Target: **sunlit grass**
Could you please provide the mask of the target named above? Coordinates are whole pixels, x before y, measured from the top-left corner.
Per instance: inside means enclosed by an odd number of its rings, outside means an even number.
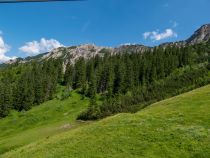
[[[58,158],[62,157],[83,158],[117,157],[136,158],[144,157],[149,158],[163,158],[167,157],[176,158],[174,157],[187,158],[191,157],[200,158],[205,158],[210,157],[210,85],[196,90],[152,105],[135,114],[120,114],[80,127],[61,133],[49,138],[44,139],[18,149],[14,150],[2,155],[2,157],[29,158]]]
[[[46,137],[48,138],[53,135],[67,130],[75,127],[78,123],[75,122],[77,115],[86,108],[89,103],[88,99],[81,100],[81,96],[76,93],[71,93],[72,96],[67,99],[63,101],[56,99],[47,102],[39,106],[33,108],[29,111],[25,112],[14,112],[16,111],[11,112],[9,116],[5,118],[0,120],[0,154],[7,151],[26,144],[33,142]]]

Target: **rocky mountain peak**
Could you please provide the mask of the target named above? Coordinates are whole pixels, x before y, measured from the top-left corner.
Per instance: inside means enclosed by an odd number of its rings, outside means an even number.
[[[124,44],[114,48],[97,46],[94,44],[82,44],[82,45],[66,47],[60,47],[52,50],[52,51],[32,57],[23,58],[19,58],[14,60],[11,60],[4,64],[23,63],[29,62],[33,60],[41,61],[51,59],[56,59],[60,58],[63,59],[65,65],[70,62],[70,63],[74,64],[81,56],[85,59],[89,59],[98,55],[102,57],[103,57],[106,52],[110,52],[111,54],[130,53],[134,53],[138,52],[142,53],[150,49],[153,49],[153,47],[150,47],[138,44]],[[210,38],[210,24],[207,24],[202,26],[196,31],[194,33],[189,39],[181,41],[164,43],[159,45],[159,47],[175,46],[179,47],[187,45],[192,45],[208,41]]]
[[[74,64],[80,57],[83,57],[85,59],[89,59],[96,56],[97,55],[102,56],[104,55],[102,50],[105,49],[110,50],[108,51],[112,52],[112,48],[96,46],[95,44],[84,44],[82,45],[66,47],[63,47],[57,48],[46,54],[47,55],[42,56],[41,60],[47,60],[52,58],[55,59],[60,58],[64,60],[64,65],[65,65],[70,62],[70,63]]]
[[[194,44],[207,41],[210,39],[210,24],[206,24],[202,26],[196,31],[195,31],[193,35],[188,39],[185,41],[189,44]]]
[[[138,44],[123,44],[125,45],[121,45],[120,47],[115,48],[113,52],[114,54],[123,53],[133,53],[140,52],[144,52],[149,49],[150,49],[150,47]]]
[[[187,45],[193,45],[198,44],[202,42],[207,42],[210,38],[210,24],[206,24],[202,26],[197,30],[195,31],[191,37],[186,40],[174,42],[171,42],[163,43],[159,45],[160,47],[175,46],[179,47]]]

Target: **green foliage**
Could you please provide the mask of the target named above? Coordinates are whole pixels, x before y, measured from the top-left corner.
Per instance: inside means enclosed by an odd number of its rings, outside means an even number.
[[[56,60],[52,59],[42,62],[34,62],[7,67],[0,70],[0,117],[9,116],[0,120],[0,141],[0,151],[1,153],[29,143],[42,138],[46,138],[48,140],[50,136],[65,130],[60,129],[60,125],[71,122],[76,119],[83,120],[95,120],[118,113],[127,112],[136,112],[150,104],[182,93],[210,83],[209,66],[209,53],[210,51],[208,42],[192,46],[178,47],[167,47],[165,48],[157,47],[144,53],[138,52],[133,53],[128,51],[114,55],[112,55],[106,50],[102,50],[103,57],[96,56],[90,59],[80,58],[74,65],[68,64],[64,75],[63,70],[63,61],[60,59]],[[92,125],[75,130],[69,137],[68,133],[64,134],[63,139],[58,136],[54,138],[58,143],[53,143],[49,142],[45,144],[46,139],[40,143],[34,144],[35,150],[32,155],[29,151],[34,150],[33,145],[22,149],[15,154],[15,151],[11,152],[12,157],[27,157],[31,156],[38,157],[44,157],[49,153],[55,157],[67,157],[71,154],[73,158],[79,154],[83,157],[92,157],[93,155],[97,157],[105,157],[110,153],[109,157],[121,157],[127,155],[126,157],[155,157],[160,154],[163,157],[168,157],[172,155],[190,157],[209,157],[207,136],[209,127],[205,124],[205,130],[199,126],[202,122],[207,123],[209,119],[209,113],[208,100],[202,101],[198,99],[207,99],[208,96],[205,89],[205,93],[201,93],[195,100],[197,93],[190,99],[180,102],[181,98],[175,101],[174,106],[168,109],[168,113],[166,106],[170,103],[166,102],[160,109],[156,109],[154,113],[149,111],[145,113],[142,117],[137,114],[132,115],[126,114],[122,115],[116,115],[108,125],[109,119]],[[186,119],[180,121],[181,125],[188,123],[192,127],[192,121],[198,120],[198,128],[192,129],[187,126],[184,137],[182,129],[175,130],[173,121],[183,117],[184,114]],[[189,120],[189,112],[195,113],[199,110],[198,117],[194,115]],[[175,142],[185,139],[186,144],[181,145]],[[109,135],[108,141],[100,141],[99,136],[104,140],[105,136]],[[88,135],[87,139],[81,139],[84,133]],[[200,120],[201,114],[205,113],[205,117]],[[204,110],[199,109],[202,103]],[[59,99],[54,99],[56,93]],[[166,150],[169,145],[171,147],[169,151]],[[89,107],[88,100],[86,96],[90,98]],[[21,112],[14,112],[13,108]],[[112,147],[106,148],[108,143]],[[62,90],[57,94],[58,88]],[[135,145],[126,147],[127,144]],[[88,140],[88,144],[82,144]],[[81,95],[74,93],[78,91]],[[42,106],[32,107],[41,104]],[[174,113],[174,109],[179,111]],[[82,121],[78,121],[76,126]],[[184,109],[186,104],[188,108]],[[117,134],[111,137],[113,133]],[[160,146],[156,145],[158,141]],[[182,109],[179,104],[183,105]],[[63,83],[66,87],[62,87]],[[156,115],[159,111],[160,115]],[[101,142],[94,142],[98,140]],[[182,113],[185,110],[185,114]]]
[[[179,85],[183,86],[183,88],[177,86],[172,77],[170,82],[167,78],[175,72],[185,67],[191,67],[195,65],[203,65],[209,69],[209,57],[210,48],[209,43],[202,43],[193,46],[187,45],[182,47],[170,46],[164,48],[160,47],[156,47],[145,52],[130,52],[128,48],[127,51],[113,55],[105,49],[101,50],[102,58],[98,55],[90,59],[79,58],[74,64],[68,63],[65,68],[63,59],[51,59],[41,62],[36,61],[17,65],[5,68],[0,71],[0,84],[4,86],[5,84],[8,85],[8,90],[1,90],[2,98],[9,98],[9,105],[1,103],[0,108],[0,117],[4,117],[8,114],[10,109],[15,109],[19,111],[28,110],[35,105],[38,105],[46,101],[51,100],[55,97],[56,89],[57,85],[64,85],[68,88],[75,90],[82,94],[82,98],[88,97],[92,99],[98,94],[106,98],[102,106],[102,107],[106,106],[110,108],[113,106],[110,100],[119,100],[116,107],[120,109],[108,109],[108,112],[103,112],[111,114],[124,111],[136,111],[136,105],[132,108],[126,105],[146,102],[146,103],[161,99],[178,94],[194,87],[200,86],[197,81],[198,80],[183,85],[184,82],[178,81]],[[192,73],[186,72],[187,76],[180,76],[189,79],[199,77],[203,80],[203,76],[195,71],[196,74]],[[129,103],[121,105],[121,98],[125,97],[125,99],[128,92],[132,92],[130,97],[132,101],[123,101]],[[140,101],[138,103],[139,99],[132,99],[136,96],[135,92],[141,88]],[[61,98],[64,99],[68,98],[69,94],[64,92]],[[158,88],[166,93],[158,93]],[[104,116],[108,115],[100,111],[100,115]],[[163,85],[171,85],[164,88],[163,90]],[[161,81],[161,86],[156,83]],[[207,80],[203,85],[208,83]],[[194,82],[196,82],[196,86],[194,86]]]
[[[0,84],[2,87],[0,91],[1,97],[2,97],[0,105],[0,117],[4,117],[8,114],[10,109],[15,109],[19,111],[25,110],[29,110],[34,105],[38,105],[46,101],[53,99],[56,89],[57,84],[61,82],[62,74],[62,64],[60,60],[49,60],[42,63],[34,62],[20,65],[16,66],[12,66],[1,70],[0,77]]]
[[[120,158],[124,157],[129,158],[191,158],[206,158],[210,157],[210,126],[209,122],[210,118],[210,98],[209,100],[210,85],[197,90],[156,103],[134,114],[119,114],[115,116],[104,119],[100,121],[90,123],[87,125],[79,127],[57,135],[53,137],[46,138],[37,142],[31,144],[4,154],[1,158],[35,158],[40,157],[51,158],[56,157],[61,158],[65,157],[72,158],[80,157],[83,158],[100,158],[98,157]]]
[[[57,94],[57,98],[62,101],[63,100],[65,100],[72,96],[72,91],[71,87],[68,87],[63,90],[62,91],[58,96]]]
[[[89,77],[89,84],[87,85],[89,85],[88,89],[87,96],[92,99],[95,98],[96,92],[96,76],[94,70],[93,64],[91,64],[89,68],[89,75],[88,73]]]
[[[11,91],[10,87],[7,88],[5,84],[1,84],[0,82],[0,117],[4,117],[8,115],[9,111],[12,101],[12,97],[10,95]]]
[[[73,86],[74,76],[74,66],[73,68],[72,64],[68,63],[66,67],[66,70],[64,76],[64,81],[65,85],[72,87]]]
[[[210,51],[208,43],[198,44],[199,45],[181,47],[169,46],[163,49],[162,47],[156,47],[152,50],[142,53],[134,53],[126,52],[112,56],[108,54],[103,58],[96,56],[95,58],[91,59],[86,62],[87,65],[94,63],[95,67],[91,72],[96,72],[97,92],[106,96],[105,100],[101,105],[97,106],[97,111],[95,106],[91,106],[77,118],[80,119],[86,120],[91,119],[98,119],[121,112],[134,112],[144,107],[149,104],[193,89],[205,85],[209,83],[208,74],[209,64],[209,53]],[[88,86],[90,86],[91,80],[95,81],[96,78],[89,80]],[[132,95],[127,95],[130,91]],[[93,117],[90,116],[92,111]],[[136,104],[142,104],[139,106]]]
[[[166,78],[152,83],[152,84],[146,87],[141,87],[133,89],[132,93],[127,93],[129,94],[115,96],[114,98],[108,98],[102,105],[98,106],[96,111],[95,106],[91,106],[77,118],[79,119],[88,120],[94,120],[103,118],[117,113],[126,112],[136,112],[144,107],[149,104],[180,94],[191,90],[205,85],[210,83],[210,74],[206,67],[201,65],[201,66],[188,67],[184,68],[178,69]]]
[[[34,106],[31,110],[27,111],[23,111],[19,112],[12,110],[7,117],[0,119],[0,155],[6,152],[41,139],[45,139],[50,137],[56,134],[62,133],[75,127],[81,124],[76,122],[75,121],[77,116],[84,110],[88,107],[89,101],[86,97],[84,100],[80,100],[80,95],[73,91],[72,91],[70,96],[64,100],[54,99],[41,104],[40,106]],[[59,94],[63,94],[63,87],[59,88]]]
[[[84,58],[81,58],[76,62],[75,67],[75,74],[74,87],[75,89],[80,88],[81,88],[81,93],[84,94],[86,86],[86,67]]]
[[[93,98],[90,100],[89,107],[87,109],[88,112],[85,111],[80,114],[77,118],[77,119],[82,120],[86,120],[84,119],[91,120],[95,120],[99,118],[100,116],[100,108],[97,103],[95,98]]]

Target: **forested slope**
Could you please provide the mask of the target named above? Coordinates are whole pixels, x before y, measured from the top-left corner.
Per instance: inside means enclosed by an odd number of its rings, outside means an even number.
[[[41,55],[42,61],[35,57],[31,58],[26,62],[22,61],[0,67],[0,154],[14,150],[9,155],[22,157],[31,155],[35,157],[51,156],[60,157],[80,155],[80,157],[90,156],[102,157],[106,154],[117,157],[124,155],[132,157],[146,156],[150,157],[175,155],[179,157],[185,153],[184,157],[209,157],[209,127],[207,123],[209,119],[209,86],[162,102],[160,101],[192,90],[210,84],[210,39],[196,43],[172,43],[149,48],[137,45],[123,46],[114,54],[113,49],[99,48],[95,50],[87,45],[89,52],[82,57],[78,57],[72,62],[72,55],[78,55],[73,50],[79,50],[81,56],[85,51],[84,47],[71,47],[70,55],[66,48],[60,48],[49,54]],[[110,116],[114,116],[87,126],[89,120],[98,120]],[[41,141],[29,146],[26,145],[37,141]],[[64,57],[70,57],[70,60],[64,59]],[[118,113],[128,113],[118,115]],[[27,146],[20,149],[21,146]],[[70,131],[64,134],[65,131]]]
[[[14,109],[20,111],[28,110],[46,101],[56,98],[56,91],[58,86],[65,86],[65,93],[63,93],[62,99],[68,98],[70,91],[75,90],[84,97],[89,97],[91,101],[89,109],[81,114],[78,119],[86,120],[98,119],[121,112],[135,112],[139,110],[144,106],[149,104],[193,89],[205,85],[209,83],[210,53],[210,41],[194,45],[178,46],[155,47],[144,52],[132,52],[132,49],[113,55],[107,49],[102,49],[104,56],[96,56],[90,59],[80,58],[74,64],[69,63],[64,68],[64,62],[61,58],[55,59],[51,59],[40,62],[36,61],[9,66],[0,70],[0,117],[4,117],[8,115],[10,111]],[[96,95],[101,95],[102,104],[96,104]],[[142,106],[136,106],[140,104]]]
[[[194,157],[206,158],[210,156],[210,126],[209,122],[210,118],[210,85],[179,96],[156,103],[146,108],[135,114],[119,114],[91,124],[66,132],[50,138],[46,138],[41,141],[36,142],[21,148],[2,155],[3,158],[26,158],[30,157],[32,158],[43,157],[47,158],[64,157],[84,157],[88,158],[99,157],[125,157],[138,158],[143,157],[156,158],[169,157],[173,158]]]

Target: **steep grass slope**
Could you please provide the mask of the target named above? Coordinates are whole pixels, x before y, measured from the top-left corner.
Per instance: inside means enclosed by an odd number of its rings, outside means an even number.
[[[199,158],[205,158],[210,157],[210,85],[179,96],[154,104],[135,114],[119,114],[115,116],[77,128],[31,144],[9,152],[1,156],[4,158],[51,158],[65,158],[69,157],[76,158],[89,158],[115,157],[138,158],[142,157],[151,158],[177,157],[184,158],[192,157]]]
[[[73,128],[79,125],[81,123],[75,122],[77,115],[86,108],[89,103],[88,99],[81,100],[81,96],[76,93],[72,93],[71,97],[63,101],[56,99],[47,102],[43,104],[33,108],[29,111],[25,112],[13,112],[7,117],[3,119],[0,119],[0,154],[15,148],[25,145],[43,138],[49,137],[51,136]]]

